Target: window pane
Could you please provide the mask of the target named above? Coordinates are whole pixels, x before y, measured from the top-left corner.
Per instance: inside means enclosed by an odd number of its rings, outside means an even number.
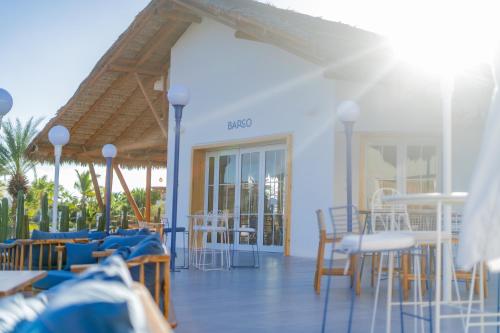
[[[241,171],[240,204],[240,227],[251,227],[258,231],[258,211],[259,169],[260,152],[253,152],[251,153],[243,153],[241,156]],[[256,244],[256,233],[239,233],[240,237],[239,242],[242,244]]]
[[[380,188],[390,188],[397,189],[397,149],[396,145],[368,145],[366,149],[366,201],[367,207],[370,207],[373,194]]]
[[[406,189],[407,193],[422,193],[437,192],[437,154],[435,146],[427,146],[413,145],[407,147],[406,168]]]
[[[265,173],[264,196],[264,220],[263,243],[265,245],[283,246],[283,225],[284,203],[284,189],[285,155],[284,150],[266,151],[265,154]]]

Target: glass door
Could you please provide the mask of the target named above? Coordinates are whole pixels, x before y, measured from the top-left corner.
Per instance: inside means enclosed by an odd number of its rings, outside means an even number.
[[[231,229],[234,227],[235,205],[237,193],[238,167],[238,150],[232,150],[226,151],[215,152],[207,154],[206,187],[205,214],[210,214],[225,213],[229,215],[228,225]],[[213,234],[207,236],[207,243],[221,244],[220,235]],[[231,234],[230,241],[233,241]]]
[[[284,146],[279,145],[256,147],[225,151],[207,152],[206,178],[205,213],[226,212],[231,215],[229,222],[229,227],[254,228],[257,233],[236,233],[237,239],[232,239],[235,235],[231,233],[230,239],[239,250],[250,250],[252,245],[258,244],[263,251],[283,252],[284,236],[285,171],[286,159],[286,152]],[[208,241],[214,244],[220,244],[220,239],[215,239],[212,234]]]

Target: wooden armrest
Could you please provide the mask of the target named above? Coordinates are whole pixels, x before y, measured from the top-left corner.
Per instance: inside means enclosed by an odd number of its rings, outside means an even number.
[[[19,239],[15,241],[16,244],[21,245],[28,245],[34,242],[32,241],[34,240],[28,239]]]
[[[154,263],[158,262],[163,263],[167,263],[170,261],[170,257],[167,253],[162,255],[145,255],[137,257],[134,258],[127,261],[127,266],[131,267],[142,264],[149,263]]]
[[[117,250],[115,249],[108,249],[106,250],[100,251],[96,251],[92,252],[92,257],[97,258],[102,258],[107,257],[114,253]]]
[[[147,319],[148,325],[152,333],[172,333],[170,326],[163,316],[148,290],[142,285],[140,283],[134,282],[132,286],[132,289],[139,298],[144,309]]]
[[[71,272],[78,273],[85,271],[87,269],[97,265],[98,264],[74,264],[76,265],[71,265],[70,270],[71,268]]]

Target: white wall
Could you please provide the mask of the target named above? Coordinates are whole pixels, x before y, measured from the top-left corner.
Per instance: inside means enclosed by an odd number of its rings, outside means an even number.
[[[291,233],[291,255],[314,256],[317,244],[317,227],[314,210],[331,206],[333,201],[334,113],[334,82],[324,79],[320,68],[282,50],[266,44],[234,38],[234,30],[204,17],[202,24],[193,24],[172,49],[170,84],[185,84],[191,89],[192,100],[184,113],[182,123],[178,217],[179,223],[186,224],[188,212],[191,161],[191,147],[206,144],[278,134],[293,134]],[[252,127],[238,130],[227,130],[227,121],[252,118]],[[173,112],[170,112],[169,147],[168,160],[169,166],[173,163],[174,123]],[[172,184],[173,168],[169,168],[168,184]],[[171,191],[169,186],[167,202],[171,202]]]
[[[394,85],[381,84],[368,89],[366,83],[357,83],[338,81],[335,92],[338,100],[354,99],[359,101],[361,112],[360,118],[356,125],[353,140],[353,202],[357,204],[359,195],[360,140],[360,136],[384,136],[393,137],[394,141],[409,135],[423,138],[434,137],[441,148],[442,134],[442,112],[439,86],[417,86],[412,82],[413,86]],[[488,110],[489,102],[490,86],[468,80],[459,77],[456,82],[453,100],[452,147],[452,191],[468,191],[471,177],[473,173],[482,138],[485,116]],[[334,196],[336,205],[345,204],[345,136],[341,123],[336,124],[336,138],[335,159],[337,163],[335,170],[335,184]]]
[[[358,100],[362,111],[360,119],[356,125],[353,146],[353,201],[358,202],[358,174],[360,143],[360,134],[385,134],[441,137],[441,107],[439,87],[416,81],[390,85],[383,84],[359,83],[323,79],[321,68],[271,45],[234,38],[234,30],[205,17],[201,24],[193,24],[172,49],[170,84],[185,84],[191,89],[192,100],[184,113],[182,123],[178,217],[179,224],[186,225],[190,191],[191,147],[276,134],[293,134],[293,165],[291,221],[291,255],[315,256],[317,241],[317,229],[314,212],[318,208],[326,208],[334,204],[345,204],[345,145],[341,124],[334,125],[334,112],[336,103],[345,99]],[[480,115],[485,109],[483,96],[466,96],[467,104],[462,100],[458,102],[454,115],[453,190],[467,190],[482,132],[482,119]],[[227,130],[227,121],[252,118],[252,127],[238,130]],[[170,112],[168,164],[173,164],[174,124],[173,112]],[[169,186],[167,203],[171,203],[173,168],[169,168],[168,182]],[[458,91],[456,95],[465,96],[462,91]],[[167,215],[172,216],[169,204]]]

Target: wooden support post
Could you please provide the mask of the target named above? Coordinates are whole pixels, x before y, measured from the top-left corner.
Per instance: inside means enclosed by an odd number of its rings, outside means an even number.
[[[144,219],[134,199],[131,194],[129,189],[123,176],[120,169],[119,169],[118,165],[114,165],[113,167],[115,172],[116,172],[117,176],[130,204],[138,221],[144,221]]]
[[[135,77],[139,87],[140,88],[149,107],[154,116],[154,117],[158,124],[165,138],[167,138],[168,137],[167,130],[164,124],[160,118],[160,117],[155,109],[153,104],[151,100],[147,94],[146,90],[140,78],[138,73],[135,73]]]
[[[88,166],[89,166],[89,170],[91,177],[96,197],[98,205],[99,208],[101,212],[104,210],[104,205],[102,197],[100,192],[100,188],[98,182],[94,167],[92,163],[89,163]]]
[[[151,164],[149,164],[146,169],[146,205],[145,218],[147,222],[151,222],[151,185],[152,169]]]

